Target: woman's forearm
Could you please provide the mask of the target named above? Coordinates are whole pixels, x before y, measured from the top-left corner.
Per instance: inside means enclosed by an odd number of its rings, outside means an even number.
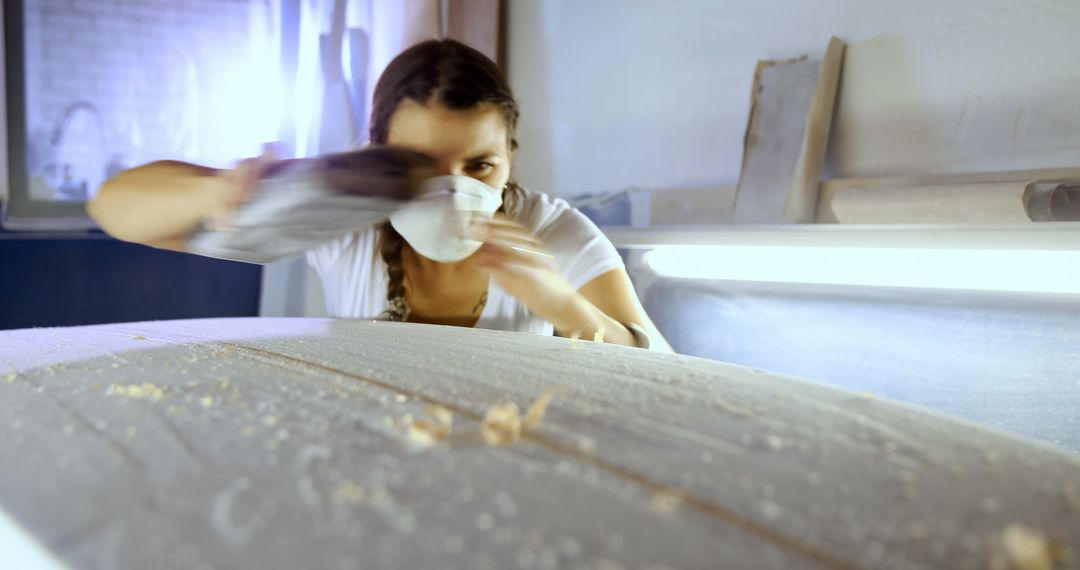
[[[596,339],[598,331],[603,331],[603,342],[628,346],[637,346],[636,339],[626,326],[612,318],[599,309],[580,293],[574,292],[564,305],[547,316],[540,315],[554,325],[557,335],[565,337],[577,337],[588,340]]]
[[[102,229],[117,239],[146,244],[153,244],[187,236],[204,219],[228,207],[230,190],[228,183],[219,170],[175,161],[159,161],[122,172],[105,183],[98,194],[87,206],[87,211]]]

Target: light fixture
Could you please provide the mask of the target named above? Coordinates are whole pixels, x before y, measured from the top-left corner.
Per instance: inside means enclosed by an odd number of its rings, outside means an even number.
[[[1080,251],[917,249],[757,246],[662,246],[645,254],[646,264],[659,275],[683,278],[761,282],[996,291],[1080,294]]]
[[[861,227],[825,226],[755,227],[714,229],[649,229],[609,228],[605,231],[618,248],[645,249],[644,263],[658,275],[678,278],[754,282],[1021,292],[1080,295],[1080,225],[1074,223],[1016,226],[893,226]]]

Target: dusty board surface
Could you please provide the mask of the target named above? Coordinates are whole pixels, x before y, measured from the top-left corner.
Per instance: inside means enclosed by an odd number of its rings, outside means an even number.
[[[516,334],[402,324],[302,319],[224,319],[0,332],[0,415],[6,436],[0,442],[0,506],[73,568],[985,568],[1005,528],[1016,523],[1080,551],[1080,462],[1072,455],[882,400],[707,360]],[[513,445],[489,447],[479,438],[478,423],[490,405],[507,400],[525,406],[550,386],[563,386],[542,423]],[[408,414],[417,417],[433,402],[456,412],[451,438],[428,447],[413,443],[399,420]]]

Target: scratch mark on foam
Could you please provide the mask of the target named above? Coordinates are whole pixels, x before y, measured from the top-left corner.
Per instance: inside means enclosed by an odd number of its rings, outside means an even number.
[[[647,427],[652,432],[661,432],[681,437],[707,447],[713,451],[720,451],[732,455],[743,455],[744,449],[739,445],[698,432],[674,425],[667,424],[642,416],[637,416],[633,422]]]
[[[854,422],[858,425],[868,427],[887,437],[891,441],[903,443],[912,449],[923,453],[927,452],[925,446],[916,440],[864,414],[859,413],[846,408],[821,401],[815,401],[810,404],[820,408],[829,410],[834,416],[838,416]]]
[[[237,545],[246,543],[267,524],[269,517],[268,506],[253,514],[247,522],[236,522],[235,517],[236,504],[241,495],[251,490],[251,481],[246,477],[241,477],[231,484],[215,498],[210,517],[212,526],[222,540],[228,543]]]
[[[116,439],[95,425],[73,408],[52,394],[46,394],[47,397],[63,410],[77,423],[84,427],[87,431],[96,435],[106,442],[107,446],[118,454],[122,459],[144,471],[148,470],[146,463],[139,458],[135,453],[122,444]]]
[[[299,451],[297,467],[298,473],[297,484],[298,492],[304,503],[313,508],[319,508],[322,504],[322,494],[316,488],[311,471],[312,464],[318,460],[326,460],[330,458],[331,452],[328,448],[320,446],[306,445]]]
[[[203,469],[207,469],[209,464],[194,447],[177,426],[163,413],[155,407],[151,407],[154,413],[165,428],[180,445],[187,455]]]
[[[102,355],[131,366],[131,361],[111,351],[103,349],[95,344],[84,342],[68,336],[57,333],[56,337],[67,342],[71,345],[86,349],[92,353]]]

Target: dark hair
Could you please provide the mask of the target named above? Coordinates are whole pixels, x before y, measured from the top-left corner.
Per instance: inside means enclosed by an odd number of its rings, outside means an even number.
[[[407,49],[391,61],[380,77],[374,92],[369,134],[371,144],[387,145],[390,119],[403,101],[407,99],[423,104],[436,102],[451,110],[467,110],[483,104],[492,104],[501,109],[506,117],[510,149],[516,150],[517,142],[514,136],[519,115],[518,107],[505,76],[494,62],[477,50],[451,39],[425,41]],[[404,240],[388,222],[380,227],[379,251],[387,267],[388,282],[387,297],[390,307],[382,316],[388,320],[403,321],[408,319],[409,313],[404,282],[405,273],[402,255]],[[503,190],[503,211],[516,215],[523,193],[521,187],[512,178]]]

